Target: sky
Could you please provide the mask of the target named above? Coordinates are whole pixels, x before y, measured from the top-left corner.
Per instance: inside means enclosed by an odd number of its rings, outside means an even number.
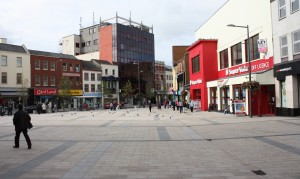
[[[204,23],[221,7],[228,1],[226,0],[107,0],[19,0],[9,0],[1,2],[0,10],[0,38],[6,38],[9,44],[20,45],[24,44],[28,49],[35,50],[60,53],[61,49],[59,45],[61,38],[73,34],[79,34],[80,18],[82,27],[87,27],[93,25],[93,13],[95,23],[99,23],[100,17],[102,20],[115,17],[116,13],[120,16],[129,19],[130,15],[132,20],[136,22],[141,22],[147,26],[153,26],[153,31],[155,39],[155,60],[160,61],[164,61],[166,65],[172,66],[172,46],[189,45],[196,41],[195,36],[195,31]]]

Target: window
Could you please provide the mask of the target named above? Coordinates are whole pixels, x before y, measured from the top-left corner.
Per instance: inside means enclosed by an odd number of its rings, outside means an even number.
[[[258,34],[250,38],[250,61],[257,59],[261,58],[260,57],[260,53],[258,52],[258,48],[257,41],[259,37]],[[248,47],[247,49],[248,44],[248,40],[245,41],[246,45],[245,44],[246,49],[245,51],[246,53],[246,60],[248,63]]]
[[[108,69],[105,69],[105,75],[109,74],[108,73]]]
[[[280,88],[281,92],[280,90],[281,94],[281,107],[286,107],[286,86],[285,81],[280,81]]]
[[[40,75],[35,75],[35,84],[36,86],[40,86]]]
[[[87,84],[84,85],[84,90],[85,92],[89,92],[89,85]]]
[[[69,65],[70,72],[73,72],[74,71],[73,66],[74,65],[70,64]]]
[[[81,43],[81,46],[84,47],[85,47],[85,42]]]
[[[22,84],[22,73],[17,73],[16,85],[17,84]]]
[[[100,88],[101,90],[101,85],[99,83],[97,86],[97,92],[101,91]]]
[[[281,54],[281,58],[289,57],[288,56],[288,44],[287,37],[286,35],[281,37],[280,38],[280,44]]]
[[[91,81],[95,81],[95,73],[91,73]]]
[[[87,48],[89,46],[91,46],[91,41],[87,41],[86,44]]]
[[[242,54],[241,43],[239,43],[231,47],[231,62],[232,66],[239,65],[237,64],[242,64]]]
[[[91,92],[95,92],[95,84],[91,84]]]
[[[1,58],[1,66],[7,66],[7,56],[2,55]]]
[[[97,30],[97,28],[95,26],[93,29],[94,34]]]
[[[285,18],[286,16],[286,7],[285,0],[279,0],[279,19]]]
[[[195,56],[197,57],[192,58],[192,73],[196,73],[200,71],[200,65],[199,56]]]
[[[115,70],[112,70],[112,75],[115,75]]]
[[[38,70],[40,69],[40,60],[35,60],[35,69]]]
[[[75,46],[77,48],[79,48],[79,43],[76,43]]]
[[[299,10],[299,0],[291,0],[291,11],[292,13]]]
[[[48,76],[47,75],[43,75],[43,86],[48,86]]]
[[[1,83],[3,84],[7,84],[7,72],[2,72],[1,75]]]
[[[228,49],[221,51],[220,54],[220,69],[227,68],[228,68]]]
[[[46,61],[43,61],[43,70],[48,70],[48,61],[44,60]]]
[[[94,45],[98,45],[98,39],[94,39],[93,42]]]
[[[80,72],[80,65],[78,64],[76,64],[76,72]]]
[[[63,63],[63,71],[67,71],[67,63]]]
[[[101,74],[99,73],[97,73],[97,81],[101,81]]]
[[[299,54],[300,52],[300,30],[297,31],[292,33],[293,43],[293,54]]]
[[[56,86],[55,81],[55,76],[50,76],[50,86]]]
[[[89,74],[88,73],[84,73],[84,80],[87,81],[89,80]]]
[[[54,61],[50,61],[50,70],[54,71],[55,69],[55,62]]]
[[[16,62],[16,66],[18,67],[22,67],[22,58],[21,57],[17,57]]]
[[[89,34],[92,34],[93,32],[93,28],[90,28],[89,30]]]

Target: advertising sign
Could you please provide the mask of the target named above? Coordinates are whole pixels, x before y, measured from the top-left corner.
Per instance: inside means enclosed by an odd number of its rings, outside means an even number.
[[[46,96],[53,95],[57,95],[57,89],[52,88],[49,88],[45,89],[34,89],[34,95],[41,96],[45,95]]]
[[[239,115],[243,114],[247,114],[246,113],[245,101],[243,100],[234,100],[235,114]]]
[[[267,41],[267,39],[258,39],[257,42],[258,47],[258,51],[261,53],[264,53],[268,52]]]

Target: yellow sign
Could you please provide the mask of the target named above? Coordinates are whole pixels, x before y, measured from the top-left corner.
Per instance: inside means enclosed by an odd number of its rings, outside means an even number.
[[[70,90],[70,95],[73,96],[82,96],[83,95],[83,91],[81,90]],[[63,94],[67,93],[67,92],[63,90],[59,90],[59,95],[63,95]]]

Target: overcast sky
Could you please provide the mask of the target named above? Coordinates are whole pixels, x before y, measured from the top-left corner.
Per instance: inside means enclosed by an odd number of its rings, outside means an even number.
[[[24,44],[28,49],[52,52],[60,52],[59,42],[62,37],[73,34],[79,34],[80,16],[82,19],[82,26],[85,27],[93,25],[93,14],[94,12],[95,22],[99,24],[99,19],[107,19],[115,16],[117,11],[120,17],[129,18],[131,11],[131,20],[138,22],[143,22],[144,25],[151,26],[153,25],[155,38],[155,60],[163,61],[168,65],[172,65],[172,46],[181,45],[191,45],[195,40],[195,31],[228,0],[104,0],[16,0],[7,0],[0,3],[0,38],[7,38],[9,44],[21,45]]]

